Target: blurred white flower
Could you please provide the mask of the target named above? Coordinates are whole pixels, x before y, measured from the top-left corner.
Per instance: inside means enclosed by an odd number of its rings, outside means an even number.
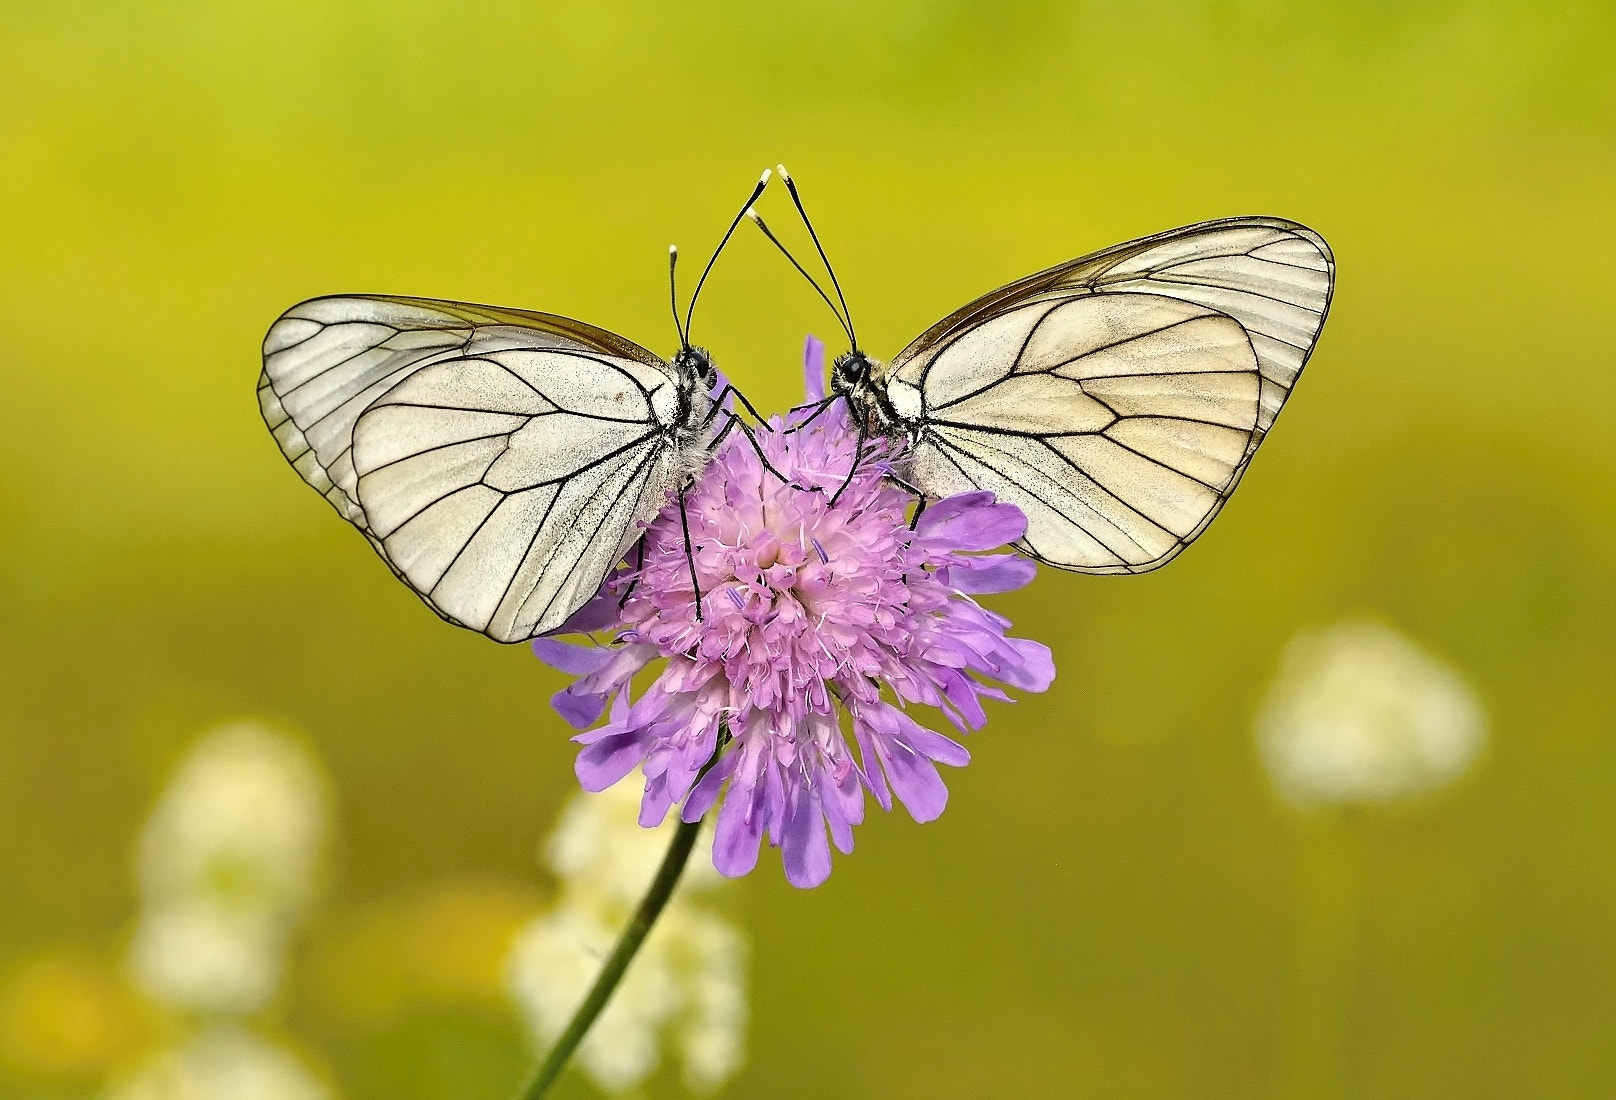
[[[199,1011],[235,1014],[252,1012],[269,1001],[278,985],[287,929],[284,923],[259,914],[226,910],[205,899],[186,899],[143,911],[130,948],[130,964],[143,992],[160,1004]]]
[[[624,1092],[646,1079],[660,1064],[659,1033],[666,1027],[680,1054],[685,1082],[692,1091],[711,1092],[736,1071],[743,1060],[748,1009],[745,982],[747,945],[743,936],[720,916],[689,901],[688,896],[722,882],[706,856],[711,834],[703,833],[684,878],[576,1056],[581,1067],[605,1092]],[[546,847],[549,864],[563,882],[557,905],[518,933],[509,961],[509,984],[539,1044],[548,1047],[559,1035],[588,990],[656,870],[671,839],[672,821],[652,831],[638,826],[639,785],[627,780],[600,794],[579,793],[568,806]]]
[[[107,1094],[107,1100],[329,1100],[331,1093],[293,1054],[247,1031],[228,1025],[215,1025],[184,1044],[157,1055]]]
[[[324,782],[318,765],[291,739],[257,723],[233,723],[201,737],[182,761],[141,835],[137,860],[142,907],[129,958],[137,981],[151,998],[172,1008],[204,1012],[247,1013],[262,1007],[276,989],[286,939],[312,892],[326,815]]]
[[[637,904],[662,861],[676,824],[671,819],[655,830],[638,826],[639,793],[632,781],[625,780],[598,794],[575,796],[565,808],[554,832],[540,849],[543,859],[570,889],[584,889],[627,907]],[[711,864],[711,834],[704,829],[677,888],[680,895],[707,890],[724,881]]]
[[[298,909],[309,894],[325,820],[324,791],[319,767],[290,738],[260,724],[244,722],[228,725],[201,737],[180,763],[142,835],[138,863],[144,903],[150,904],[205,895],[224,907],[272,913]]]
[[[1256,722],[1261,755],[1281,796],[1295,805],[1379,801],[1420,793],[1453,780],[1471,763],[1485,738],[1486,720],[1480,704],[1460,675],[1390,628],[1373,622],[1346,622],[1323,630],[1299,634],[1286,648],[1279,673]]]
[[[740,932],[716,915],[693,907],[685,908],[669,951],[675,958],[675,972],[684,975],[685,1017],[677,1028],[685,1082],[694,1092],[713,1092],[744,1062],[744,1042],[748,1008],[746,997],[747,944]]]

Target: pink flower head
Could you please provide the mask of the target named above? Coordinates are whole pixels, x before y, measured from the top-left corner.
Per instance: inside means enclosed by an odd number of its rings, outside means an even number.
[[[970,595],[1018,589],[1033,577],[1034,564],[1011,553],[982,554],[1022,537],[1026,518],[985,491],[957,495],[933,504],[910,526],[911,495],[890,481],[884,444],[869,445],[850,483],[833,507],[831,497],[855,462],[857,441],[841,402],[790,435],[781,430],[806,418],[775,422],[758,437],[770,463],[794,484],[782,484],[738,432],[724,443],[684,498],[701,599],[699,620],[677,500],[647,527],[641,566],[621,572],[568,627],[617,630],[612,646],[581,647],[545,638],[533,643],[540,658],[580,678],[555,698],[557,710],[578,729],[590,726],[610,707],[609,721],[580,735],[576,772],[585,789],[602,791],[644,765],[641,825],[658,825],[674,805],[692,822],[720,803],[712,858],[720,873],[737,877],[754,869],[762,840],[782,849],[787,879],[801,888],[821,884],[831,871],[830,842],[847,854],[864,811],[864,791],[888,810],[894,794],[918,823],[941,815],[948,793],[936,765],[963,766],[970,756],[957,741],[919,725],[906,710],[909,703],[936,707],[959,732],[979,729],[986,720],[982,699],[1008,699],[978,676],[1029,691],[1044,691],[1055,676],[1050,651],[1041,644],[1007,636],[1008,620],[978,605]],[[666,666],[637,698],[630,699],[630,679],[658,657]],[[822,376],[823,346],[809,339],[808,376]]]

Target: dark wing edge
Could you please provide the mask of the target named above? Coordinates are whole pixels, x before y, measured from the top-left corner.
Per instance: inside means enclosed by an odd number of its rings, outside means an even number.
[[[363,294],[323,296],[300,303],[293,310],[327,299],[351,298],[407,305],[441,312],[463,323],[475,326],[512,325],[546,333],[571,343],[582,349],[642,362],[654,366],[662,366],[666,361],[634,342],[605,329],[565,316],[517,308],[406,296]]]
[[[291,466],[346,519],[365,530],[365,517],[354,495],[350,453],[352,426],[367,408],[416,369],[470,350],[481,331],[506,325],[537,335],[530,346],[603,354],[644,364],[666,374],[670,369],[664,361],[636,343],[580,321],[552,314],[432,299],[379,295],[327,295],[299,302],[282,313],[265,335],[257,394],[262,417]],[[315,337],[324,337],[339,325],[361,330],[350,345],[281,367]],[[378,308],[361,311],[353,307],[368,303]],[[391,315],[388,306],[404,307]]]
[[[948,338],[1046,294],[1057,294],[1086,289],[1102,282],[1104,274],[1125,261],[1161,245],[1226,229],[1269,228],[1289,232],[1306,240],[1320,251],[1331,274],[1318,330],[1327,316],[1334,289],[1334,254],[1320,234],[1301,223],[1282,218],[1263,216],[1239,216],[1200,222],[1112,246],[1054,266],[987,292],[929,327],[895,356],[887,370],[894,372],[904,363],[930,351]]]

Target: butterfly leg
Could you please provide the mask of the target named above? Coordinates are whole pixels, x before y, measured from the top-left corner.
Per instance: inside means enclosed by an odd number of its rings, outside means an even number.
[[[737,398],[748,412],[761,424],[766,425],[768,421],[756,409],[743,393],[731,383],[726,382],[723,388],[714,396],[711,410],[707,416],[706,425],[710,425],[721,412],[727,412],[733,419],[737,415],[733,409],[724,409],[724,401],[731,396]]]
[[[735,416],[734,410],[725,408],[725,401],[733,394],[737,393],[733,385],[726,383],[713,397],[712,403],[702,427],[709,427],[721,413],[728,413],[731,417]]]
[[[732,423],[738,425],[750,444],[763,467],[784,485],[788,485],[799,490],[805,488],[796,484],[776,469],[764,454],[757,436],[749,426],[735,419]]]
[[[782,434],[792,434],[805,428],[822,414],[837,400],[840,394],[829,396],[822,400],[795,407],[789,411],[794,412],[812,407],[815,411],[802,421],[783,430]]]
[[[644,567],[644,547],[645,537],[644,534],[636,545],[636,575],[627,587],[619,602],[619,610],[623,609],[637,586]]]
[[[852,463],[842,484],[830,498],[829,502],[830,506],[834,507],[853,479],[864,455],[864,449],[868,438],[866,421],[860,418],[857,442]]]
[[[909,527],[911,532],[916,530],[920,517],[924,512],[928,503],[926,494],[916,486],[901,476],[893,473],[889,470],[885,472],[884,479],[915,496],[917,502],[917,506],[910,520]],[[906,571],[902,577],[905,584],[909,581]]]
[[[928,499],[924,491],[900,476],[889,471],[885,475],[885,479],[908,492],[916,498],[917,506],[913,514],[909,525],[911,532],[917,528],[918,522],[927,507]]]
[[[709,451],[715,451],[720,443],[726,438],[731,431],[738,427],[746,437],[763,467],[783,484],[806,491],[805,487],[797,485],[779,471],[769,460],[763,452],[761,445],[752,429],[732,413],[730,419],[710,444]]]
[[[702,621],[702,595],[696,570],[686,507],[686,487],[679,489],[679,507],[685,554],[694,593],[696,618],[698,622]]]
[[[732,393],[760,424],[766,424],[767,420],[760,414],[742,392],[731,384],[726,387]]]

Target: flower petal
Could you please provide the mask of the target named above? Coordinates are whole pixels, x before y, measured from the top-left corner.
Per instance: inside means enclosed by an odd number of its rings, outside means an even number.
[[[720,809],[713,842],[712,856],[715,869],[727,877],[742,877],[755,867],[768,815],[763,810],[763,792],[760,788],[760,773],[766,769],[765,750],[760,738],[743,741],[735,755],[734,773]]]
[[[577,610],[559,627],[543,636],[546,637],[567,633],[590,633],[607,628],[617,622],[620,616],[619,599],[608,587],[616,574],[615,569],[594,596]]]
[[[1000,680],[1014,687],[1033,692],[1042,692],[1048,689],[1056,674],[1052,653],[1048,647],[1038,642],[1025,639],[1007,637],[1002,640],[1002,645],[1011,651],[1014,656],[1000,662],[998,670],[993,674]]]
[[[940,816],[946,807],[949,793],[933,762],[902,742],[892,742],[887,754],[883,755],[882,762],[895,793],[916,823],[930,822]]]
[[[727,877],[741,877],[751,872],[757,863],[763,832],[762,813],[755,813],[747,820],[751,790],[739,798],[733,785],[720,810],[712,848],[714,868]]]
[[[822,781],[819,787],[821,804],[836,848],[844,854],[852,853],[854,842],[852,827],[863,820],[863,790],[857,772],[851,772],[839,781],[826,769],[822,774]]]
[[[939,572],[939,579],[963,593],[970,594],[994,594],[1017,590],[1034,580],[1037,570],[1035,562],[1018,554],[999,554],[981,556],[959,555]]]
[[[804,352],[804,368],[806,400],[811,403],[823,400],[827,394],[827,387],[825,365],[825,344],[816,337],[809,335],[806,340]]]
[[[894,792],[915,821],[922,823],[937,819],[947,805],[948,792],[927,749],[938,753],[938,760],[967,762],[969,758],[963,747],[940,735],[919,726],[899,710],[886,704],[879,704],[863,712],[870,728],[870,740]]]
[[[648,778],[640,816],[640,825],[649,828],[661,824],[670,808],[687,798],[703,766],[710,760],[717,745],[718,723],[716,716],[708,716],[667,743],[671,746],[656,775],[652,776],[650,757],[648,753],[646,772]]]
[[[880,754],[877,748],[877,735],[862,711],[853,715],[853,728],[863,762],[860,772],[861,778],[883,811],[890,811],[892,805],[891,794],[880,761]]]
[[[640,729],[621,732],[613,732],[586,745],[575,760],[575,773],[584,789],[591,792],[599,792],[607,789],[630,773],[645,757],[645,735]]]
[[[608,698],[605,693],[586,692],[580,693],[575,691],[577,685],[572,685],[551,697],[551,705],[562,718],[575,729],[586,729],[594,724],[605,710]]]
[[[946,543],[958,550],[987,551],[1013,542],[1025,534],[1026,520],[1020,509],[1011,504],[995,503],[995,495],[987,491],[973,491],[948,497],[928,508],[921,516],[916,526],[916,534],[922,538]]]
[[[681,820],[687,823],[699,821],[715,804],[725,780],[733,774],[740,754],[734,750],[724,755],[692,789],[681,810]]]
[[[573,676],[582,676],[601,671],[616,655],[616,650],[603,646],[587,646],[562,642],[548,636],[532,638],[531,647],[536,657],[551,667]]]
[[[944,735],[917,724],[910,720],[902,736],[910,746],[926,757],[936,762],[954,767],[963,767],[970,763],[970,754],[966,748]]]
[[[815,795],[808,788],[799,787],[795,804],[790,808],[785,826],[782,859],[788,883],[799,888],[810,888],[820,885],[828,878],[831,868],[830,848],[827,840],[825,820]]]

